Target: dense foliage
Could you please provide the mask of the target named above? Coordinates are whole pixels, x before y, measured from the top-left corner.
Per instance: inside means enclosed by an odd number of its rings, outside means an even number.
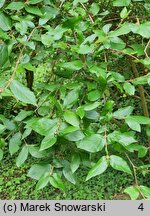
[[[150,4],[148,0],[107,0],[95,1],[87,0],[75,1],[45,0],[9,1],[1,0],[0,5],[0,134],[0,159],[3,160],[4,151],[9,151],[10,155],[16,158],[16,164],[19,168],[29,158],[38,158],[38,163],[31,166],[27,175],[32,178],[37,180],[36,191],[50,185],[63,191],[65,190],[65,179],[75,185],[77,180],[76,173],[78,169],[82,174],[82,167],[89,168],[84,180],[86,181],[111,169],[127,173],[126,178],[133,178],[132,184],[124,188],[124,192],[130,195],[131,199],[150,199],[150,185],[140,184],[138,176],[142,175],[144,179],[149,175],[150,135],[150,128],[149,107],[150,97],[149,93],[150,77],[149,71],[150,67]]]

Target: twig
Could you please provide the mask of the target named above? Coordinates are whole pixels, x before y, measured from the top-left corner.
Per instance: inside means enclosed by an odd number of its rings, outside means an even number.
[[[150,40],[149,40],[144,50],[144,52],[147,58],[149,58],[148,53],[147,55],[147,50],[150,44]]]
[[[94,23],[94,21],[91,15],[89,13],[88,15],[90,20],[93,25]],[[81,5],[86,12],[88,12],[84,4],[80,2]]]
[[[131,54],[125,53],[124,51],[112,49],[110,47],[109,50],[114,51],[114,52],[123,54],[131,57],[139,61],[139,59],[135,56]]]
[[[15,67],[13,72],[5,87],[3,88],[6,89],[10,86],[11,82],[12,82],[17,70],[18,66],[20,62],[20,60],[26,47],[26,45],[24,45],[20,52],[18,59],[17,59]],[[36,29],[39,27],[35,27],[31,32],[29,36],[28,35],[27,43],[31,38],[31,37],[33,34],[35,30]]]

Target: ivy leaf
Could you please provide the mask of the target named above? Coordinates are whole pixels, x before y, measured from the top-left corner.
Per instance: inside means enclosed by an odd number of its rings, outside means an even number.
[[[125,121],[131,129],[137,131],[137,132],[141,132],[141,127],[139,123],[133,119],[131,118],[133,117],[128,116],[130,117],[126,117]]]
[[[42,151],[51,147],[56,143],[57,139],[55,136],[47,135],[49,136],[47,136],[43,139],[41,144],[39,152],[40,151]]]
[[[0,27],[3,31],[7,31],[11,30],[11,21],[8,16],[7,17],[4,13],[0,12]]]
[[[11,155],[12,155],[18,151],[19,149],[20,144],[21,146],[21,133],[19,132],[15,134],[14,134],[10,140],[9,143],[9,151]]]
[[[124,83],[123,87],[126,93],[130,95],[134,95],[135,93],[135,87],[130,83]]]
[[[80,162],[80,158],[79,154],[75,153],[77,154],[73,154],[71,158],[71,162],[70,166],[73,173],[79,168]]]
[[[110,158],[110,165],[111,165],[113,169],[129,173],[129,174],[133,174],[132,173],[126,161],[124,160],[120,157],[115,155],[111,155]]]
[[[71,124],[71,125],[76,127],[77,126],[78,128],[79,124],[79,120],[78,117],[74,112],[70,111],[66,111],[64,114],[64,118],[67,123]]]
[[[19,167],[24,163],[28,156],[29,150],[28,152],[28,147],[26,144],[22,149],[18,156],[16,160],[16,165]]]
[[[114,0],[113,2],[113,6],[121,7],[124,6],[128,6],[131,2],[131,0]]]
[[[127,193],[131,198],[131,200],[136,200],[139,196],[139,191],[136,186],[131,186],[127,188],[124,190],[124,193]]]
[[[17,80],[13,80],[10,85],[10,88],[15,97],[19,100],[25,103],[30,104],[37,105],[36,103],[36,99],[34,93],[31,91],[26,87],[18,81]]]
[[[102,136],[99,134],[93,134],[93,135],[85,137],[84,139],[77,143],[77,147],[84,150],[92,153],[101,151],[103,149],[104,145],[104,140],[103,136]]]
[[[128,116],[132,113],[133,109],[133,107],[131,106],[126,106],[128,107],[121,108],[116,111],[113,113],[113,117],[119,119],[123,119],[127,116]]]
[[[88,173],[86,180],[87,181],[91,178],[101,174],[107,169],[109,163],[108,162],[105,156],[104,156],[102,157],[101,157],[99,161],[94,165]]]

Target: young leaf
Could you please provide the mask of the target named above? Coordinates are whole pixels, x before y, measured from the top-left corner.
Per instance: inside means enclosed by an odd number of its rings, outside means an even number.
[[[77,147],[81,149],[85,150],[89,152],[94,153],[102,150],[104,146],[104,140],[103,136],[102,136],[99,134],[93,134],[93,135],[85,137],[84,139],[77,143]]]
[[[79,120],[78,117],[74,112],[70,111],[66,111],[64,114],[64,118],[66,122],[76,127],[77,126],[78,128],[79,124]]]
[[[48,135],[42,140],[42,142],[40,148],[39,152],[40,151],[42,151],[51,147],[56,143],[57,139],[55,136],[51,135],[52,136]]]
[[[128,83],[124,83],[123,87],[126,93],[130,95],[134,95],[135,93],[135,88],[132,84]]]
[[[86,181],[93,177],[94,177],[101,174],[107,169],[109,162],[109,160],[108,162],[105,156],[104,156],[100,158],[98,162],[94,165],[88,173],[86,180]]]
[[[111,155],[110,158],[110,164],[112,167],[113,168],[116,170],[117,170],[129,173],[129,174],[133,174],[132,173],[126,161],[124,160],[120,157],[115,155]]]
[[[36,105],[36,99],[34,93],[31,91],[26,87],[18,81],[17,80],[13,80],[10,85],[10,88],[15,97],[19,100],[25,103],[30,104]]]
[[[131,186],[127,188],[124,190],[124,193],[127,193],[131,198],[131,200],[136,200],[139,196],[139,191],[137,187],[135,186]]]
[[[28,152],[29,154],[28,150],[28,146],[26,144],[22,149],[18,156],[16,160],[16,165],[19,167],[24,163],[28,156]]]

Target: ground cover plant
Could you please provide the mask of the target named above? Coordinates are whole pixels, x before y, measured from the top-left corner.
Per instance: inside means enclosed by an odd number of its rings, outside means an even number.
[[[150,75],[149,71],[150,67],[150,3],[146,0],[123,0],[95,1],[85,0],[63,1],[43,0],[9,1],[1,0],[0,6],[0,140],[1,175],[5,176],[4,162],[10,157],[16,161],[16,165],[21,171],[29,160],[30,168],[26,173],[27,177],[34,179],[36,183],[35,191],[47,189],[65,192],[68,184],[77,185],[79,176],[84,178],[83,185],[93,181],[103,176],[110,177],[112,172],[122,181],[122,173],[124,173],[125,183],[121,191],[130,199],[150,199],[149,171],[150,165],[149,161],[150,151],[150,120],[149,116],[150,104]],[[94,196],[90,199],[116,199],[113,195],[108,196],[103,194],[104,184],[101,185],[99,197]],[[3,185],[6,178],[1,177],[0,191],[7,189]],[[5,166],[9,166],[9,159]],[[83,198],[79,197],[71,197],[77,199]],[[8,185],[10,180],[8,177]]]

